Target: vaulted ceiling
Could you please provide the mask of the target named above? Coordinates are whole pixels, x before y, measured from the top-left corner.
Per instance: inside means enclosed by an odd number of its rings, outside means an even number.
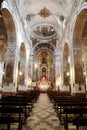
[[[32,43],[33,48],[37,44],[38,46],[38,43],[48,43],[55,47],[58,42],[58,41],[61,36],[64,22],[65,22],[71,10],[73,2],[72,4],[71,0],[20,0],[17,2],[20,12],[21,16],[26,23],[28,28],[27,29],[27,33],[29,33],[29,37]]]

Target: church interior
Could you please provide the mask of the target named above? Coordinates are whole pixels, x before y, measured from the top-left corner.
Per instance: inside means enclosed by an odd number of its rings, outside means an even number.
[[[87,56],[87,0],[0,0],[0,130],[87,130]]]

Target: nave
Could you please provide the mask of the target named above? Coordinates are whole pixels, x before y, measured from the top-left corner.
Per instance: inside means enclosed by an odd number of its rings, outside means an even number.
[[[27,123],[24,129],[22,130],[65,130],[63,125],[58,118],[58,117],[53,107],[53,105],[50,101],[47,95],[48,94],[40,94],[40,95],[35,105],[34,104],[33,113],[30,114],[32,115],[28,118]],[[76,126],[74,126],[71,124],[69,124],[69,130],[76,130]],[[87,130],[87,127],[85,126],[81,126],[80,125],[79,130]]]
[[[30,115],[27,119],[25,126],[24,124],[22,130],[65,130],[62,128],[63,127],[59,125],[59,122],[55,112],[54,113],[53,105],[50,101],[47,95],[48,94],[40,94],[40,95],[37,101],[34,105],[34,107],[31,113],[30,114]],[[11,124],[11,130],[18,130],[18,124]],[[0,125],[0,130],[7,130],[7,125],[5,128],[5,125]]]
[[[30,130],[63,130],[61,126],[60,127],[59,122],[55,112],[54,113],[53,105],[50,101],[47,95],[48,94],[40,94],[39,98],[37,102],[34,107],[33,112],[29,118],[28,117],[27,125],[27,129],[25,130],[29,129]]]
[[[34,105],[34,107],[30,115],[27,119],[25,126],[24,124],[22,130],[64,130],[64,128],[63,124],[61,124],[53,107],[53,105],[50,101],[47,95],[48,94],[40,94],[38,99],[37,101]],[[18,130],[18,124],[12,124],[11,126],[11,130]],[[0,130],[7,130],[7,126],[6,128],[5,125],[0,125]],[[76,127],[71,125],[70,123],[69,128],[69,130],[76,130]],[[84,127],[85,126],[80,126],[79,130],[87,130],[87,127],[86,126]]]

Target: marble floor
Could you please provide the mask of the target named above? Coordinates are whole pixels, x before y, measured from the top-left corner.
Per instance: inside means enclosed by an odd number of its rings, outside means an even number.
[[[64,129],[63,125],[60,125],[60,122],[55,112],[54,111],[53,106],[49,99],[48,100],[47,94],[40,94],[40,95],[37,101],[34,105],[33,111],[32,112],[29,117],[28,116],[25,126],[24,124],[22,130],[64,130]],[[17,130],[17,126],[18,127],[16,123],[15,125],[11,125],[11,130]],[[69,128],[69,130],[76,130],[75,126],[70,125]],[[1,125],[3,126],[0,126],[0,130],[6,130],[5,126]],[[80,127],[80,129],[78,130],[87,130],[87,127]]]
[[[35,105],[34,110],[33,108],[33,113],[31,115],[28,119],[27,121],[27,125],[26,127],[30,130],[62,130],[62,128],[59,124],[58,119],[55,112],[54,111],[52,104],[48,98],[46,94],[41,94],[36,104]]]

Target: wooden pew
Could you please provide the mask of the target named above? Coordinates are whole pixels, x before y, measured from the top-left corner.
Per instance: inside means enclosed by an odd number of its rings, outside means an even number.
[[[0,100],[0,124],[7,124],[7,130],[10,130],[10,127],[11,123],[18,123],[18,130],[20,130],[22,127],[23,123],[27,122],[26,121],[26,119],[29,115],[29,114],[34,106],[34,103],[37,99],[39,95],[39,91],[38,90],[36,91],[30,91],[26,93],[22,94],[18,94],[13,96],[9,95],[11,96],[2,96],[2,98]],[[12,115],[17,115],[17,117],[15,116]]]
[[[68,130],[68,123],[73,123],[71,124],[76,125],[76,129],[78,130],[78,129],[81,124],[80,124],[82,120],[83,121],[83,125],[84,127],[86,122],[87,124],[87,115],[85,117],[82,115],[87,114],[87,109],[87,108],[64,108],[63,111],[64,109],[63,114],[65,114],[66,115],[64,119],[64,126],[66,130]],[[72,114],[76,115],[75,116],[74,118],[71,118],[68,116]],[[80,122],[77,123],[77,121],[80,121]]]
[[[0,106],[0,124],[7,124],[7,130],[10,130],[10,127],[11,123],[18,123],[18,130],[21,130],[22,128],[22,123],[23,123],[22,119],[23,109],[21,108],[8,107],[4,107]],[[13,116],[16,115],[18,116]]]
[[[0,100],[0,106],[7,107],[5,106],[10,107],[12,107],[17,108],[15,107],[20,108],[22,108],[24,113],[24,117],[21,119],[23,119],[23,123],[25,123],[27,118],[30,114],[30,111],[31,113],[32,109],[34,107],[33,103],[34,105],[34,99],[35,101],[38,97],[39,93],[39,91],[29,91],[29,92],[22,94],[18,94],[15,96],[2,96],[2,98]]]
[[[78,117],[75,119],[73,119],[73,125],[76,125],[76,130],[79,130],[79,127],[82,126],[87,126],[87,117],[85,118]]]
[[[65,126],[66,130],[68,130],[68,123],[70,123],[70,122],[74,125],[76,125],[76,129],[78,130],[79,128],[79,126],[87,126],[87,117],[85,118],[81,115],[86,114],[87,114],[87,101],[86,97],[81,97],[66,95],[63,94],[63,97],[61,93],[59,95],[59,92],[54,91],[50,90],[52,91],[48,91],[48,97],[49,97],[53,104],[53,106],[58,115],[58,117],[60,120],[60,122],[63,118],[64,124],[64,128]],[[70,116],[73,115],[74,115],[74,116]],[[78,116],[75,115],[80,115]],[[64,116],[65,114],[65,118]],[[77,118],[78,117],[80,118]]]
[[[19,107],[21,107],[24,111],[25,116],[24,114],[25,118],[24,116],[25,119],[24,120],[25,123],[27,117],[29,116],[31,109],[31,100],[29,99],[28,101],[27,99],[23,97],[20,97],[16,96],[18,97],[14,97],[12,96],[13,97],[9,96],[11,97],[5,97],[1,99],[0,100],[0,105],[5,106]]]

